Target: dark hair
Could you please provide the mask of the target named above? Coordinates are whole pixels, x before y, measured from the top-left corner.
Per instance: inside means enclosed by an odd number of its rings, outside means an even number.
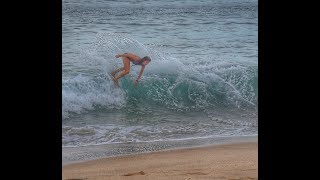
[[[142,58],[141,61],[141,62],[146,61],[151,61],[151,58],[148,56],[146,56]]]

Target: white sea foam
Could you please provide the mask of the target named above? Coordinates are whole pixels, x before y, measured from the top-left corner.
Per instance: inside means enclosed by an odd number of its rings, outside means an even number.
[[[186,65],[176,58],[158,51],[154,48],[149,48],[136,40],[125,35],[120,34],[98,33],[96,42],[82,50],[82,57],[83,61],[79,61],[82,65],[94,69],[88,73],[80,74],[71,78],[63,80],[62,90],[63,100],[63,118],[68,117],[69,113],[80,113],[88,110],[92,110],[97,106],[103,106],[108,109],[115,108],[120,108],[126,105],[127,99],[138,94],[131,94],[130,84],[123,84],[120,89],[114,88],[113,83],[109,75],[112,70],[122,66],[122,61],[113,57],[117,54],[125,52],[133,52],[141,56],[149,55],[152,59],[151,63],[146,67],[142,80],[141,89],[146,95],[144,99],[150,102],[161,103],[169,106],[169,108],[187,109],[198,108],[215,105],[215,101],[224,93],[223,103],[233,105],[239,108],[245,105],[256,106],[257,100],[254,84],[257,77],[256,67],[244,64],[227,61],[219,61],[203,62],[201,61]],[[130,75],[122,79],[124,82],[129,79],[134,79],[138,76],[139,66],[132,66]]]

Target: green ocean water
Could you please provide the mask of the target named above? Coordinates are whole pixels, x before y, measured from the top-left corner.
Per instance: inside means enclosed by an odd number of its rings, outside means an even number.
[[[129,2],[125,1],[86,1],[64,0],[63,5],[63,46],[62,115],[63,119],[62,136],[63,147],[73,147],[103,144],[110,144],[140,142],[156,142],[177,141],[185,139],[227,136],[241,136],[256,135],[258,131],[258,89],[257,22],[257,1],[250,0],[204,1],[156,1],[150,0]],[[146,68],[138,87],[134,87],[133,83],[140,71],[140,66],[132,66],[130,74],[120,80],[120,88],[115,87],[108,74],[114,69],[122,66],[122,62],[113,56],[125,52],[132,52],[142,57],[146,55],[151,57],[152,61]]]

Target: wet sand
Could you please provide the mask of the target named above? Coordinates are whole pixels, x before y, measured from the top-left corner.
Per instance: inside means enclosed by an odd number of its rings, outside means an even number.
[[[147,179],[158,180],[183,180],[202,179],[241,180],[258,178],[258,146],[257,142],[242,142],[240,143],[235,143],[218,145],[214,145],[203,147],[179,149],[133,155],[105,158],[83,162],[64,165],[62,173],[63,180],[100,180],[105,179],[120,180],[125,179],[142,180]]]

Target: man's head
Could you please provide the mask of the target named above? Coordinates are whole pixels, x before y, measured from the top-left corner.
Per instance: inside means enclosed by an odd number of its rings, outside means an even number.
[[[141,65],[146,65],[151,62],[151,58],[148,56],[146,56],[142,58],[141,61]]]

